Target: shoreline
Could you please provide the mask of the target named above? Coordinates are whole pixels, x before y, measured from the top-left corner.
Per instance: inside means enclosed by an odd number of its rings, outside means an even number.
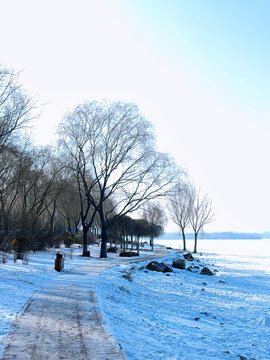
[[[127,266],[117,266],[101,274],[97,284],[97,293],[102,311],[107,323],[129,360],[154,359],[214,359],[235,359],[238,354],[247,358],[266,359],[270,350],[265,334],[270,329],[267,324],[270,317],[268,310],[268,305],[270,301],[270,286],[266,276],[255,269],[244,269],[240,263],[237,268],[236,263],[208,254],[201,254],[192,254],[212,270],[217,270],[214,276],[207,276],[192,272],[174,269],[173,273],[166,274],[146,271],[145,264],[135,265],[133,270]],[[182,254],[171,251],[170,256],[165,259],[165,263],[169,265],[172,258]],[[131,281],[123,278],[123,273],[130,273]],[[262,289],[262,283],[267,287]],[[252,305],[256,302],[256,308]]]

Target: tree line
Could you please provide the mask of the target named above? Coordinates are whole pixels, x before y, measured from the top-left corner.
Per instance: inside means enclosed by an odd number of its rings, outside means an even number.
[[[107,244],[116,238],[135,237],[149,236],[151,241],[160,234],[165,223],[165,218],[161,203],[166,200],[170,205],[171,213],[184,234],[186,220],[183,224],[184,209],[189,203],[188,220],[194,230],[197,244],[197,234],[210,219],[211,212],[207,198],[199,199],[194,188],[189,187],[183,179],[187,176],[168,154],[162,153],[156,149],[153,125],[141,115],[136,105],[120,102],[113,103],[101,102],[85,102],[65,115],[58,128],[58,140],[57,147],[48,146],[42,147],[34,146],[23,130],[33,118],[35,103],[27,94],[18,82],[18,77],[16,73],[1,67],[0,72],[0,156],[1,160],[0,177],[0,249],[8,248],[13,237],[23,235],[28,239],[32,249],[39,249],[52,244],[55,237],[65,232],[76,233],[82,227],[83,239],[83,255],[88,255],[87,246],[89,233],[99,234],[101,241],[100,257],[107,257]],[[180,223],[176,216],[183,211]]]

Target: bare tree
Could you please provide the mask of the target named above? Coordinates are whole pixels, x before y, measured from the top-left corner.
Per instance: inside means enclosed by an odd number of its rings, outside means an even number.
[[[190,224],[194,232],[194,253],[198,252],[197,251],[197,240],[198,234],[202,231],[204,226],[209,223],[213,220],[213,215],[210,201],[209,200],[207,195],[206,195],[202,197],[199,191],[198,193],[194,187],[193,186],[191,195],[192,197],[192,206],[189,215]]]
[[[56,204],[57,210],[61,216],[65,219],[67,229],[69,233],[77,233],[80,220],[80,211],[81,209],[80,200],[77,188],[76,179],[72,178],[65,178],[60,180],[60,186],[62,190]]]
[[[111,222],[118,218],[136,210],[151,200],[166,195],[179,174],[179,170],[167,154],[159,153],[154,149],[154,138],[152,125],[139,114],[137,106],[132,104],[120,103],[107,104],[94,102],[81,104],[72,112],[65,117],[59,128],[60,144],[64,153],[68,154],[69,161],[76,174],[78,183],[81,187],[80,193],[85,196],[89,202],[99,214],[101,225],[102,240],[100,257],[107,257],[106,248],[107,240],[107,230]],[[113,208],[105,209],[105,203],[108,198],[113,199]]]
[[[0,66],[0,152],[8,145],[8,141],[13,133],[18,130],[24,127],[31,119],[30,113],[34,106],[34,102],[22,89],[21,85],[18,84],[18,74],[15,73]]]
[[[53,221],[52,215],[56,215],[52,212],[48,212],[48,209],[52,207],[60,194],[58,184],[59,175],[61,171],[61,167],[54,157],[54,155],[49,147],[37,149],[33,148],[22,154],[22,158],[19,169],[18,186],[19,195],[17,203],[17,227],[20,231],[20,234],[28,237],[33,246],[39,247],[40,243],[39,238],[46,227],[50,228],[46,214],[50,217],[49,223]]]
[[[154,242],[154,238],[159,236],[162,232],[165,225],[167,221],[167,218],[163,210],[162,210],[160,205],[152,203],[149,203],[145,208],[143,212],[143,218],[147,221],[148,225],[148,234],[150,238],[150,245],[152,250],[153,250]]]
[[[186,183],[179,182],[175,188],[174,192],[169,198],[169,208],[170,216],[173,221],[179,228],[182,235],[183,243],[183,250],[186,250],[186,246],[185,231],[190,222],[190,217],[192,209],[193,201],[192,191],[190,185]]]

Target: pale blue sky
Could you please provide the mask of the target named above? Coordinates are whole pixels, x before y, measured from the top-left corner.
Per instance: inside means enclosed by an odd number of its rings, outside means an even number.
[[[35,138],[37,143],[45,144],[55,141],[55,127],[66,111],[82,101],[104,99],[136,102],[144,115],[156,125],[158,149],[171,153],[179,164],[186,167],[194,183],[211,196],[216,220],[205,230],[261,231],[270,229],[268,205],[270,201],[269,140],[270,130],[269,73],[270,1],[188,0],[184,1],[134,0],[50,0],[46,1],[28,0],[1,1],[1,14],[0,31],[2,35],[0,49],[0,63],[22,71],[21,77],[24,87],[39,95],[40,103],[47,103],[39,120],[35,121]],[[170,225],[169,230],[176,229]]]

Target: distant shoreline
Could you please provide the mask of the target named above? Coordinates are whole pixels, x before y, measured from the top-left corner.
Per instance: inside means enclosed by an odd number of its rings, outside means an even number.
[[[243,233],[223,232],[219,232],[217,233],[203,233],[198,235],[198,239],[203,240],[253,240],[270,239],[270,232],[258,233]],[[175,240],[182,239],[182,235],[176,232],[166,232],[161,236],[156,239],[159,240]],[[190,233],[186,233],[186,240],[190,240],[194,239],[194,234]]]

